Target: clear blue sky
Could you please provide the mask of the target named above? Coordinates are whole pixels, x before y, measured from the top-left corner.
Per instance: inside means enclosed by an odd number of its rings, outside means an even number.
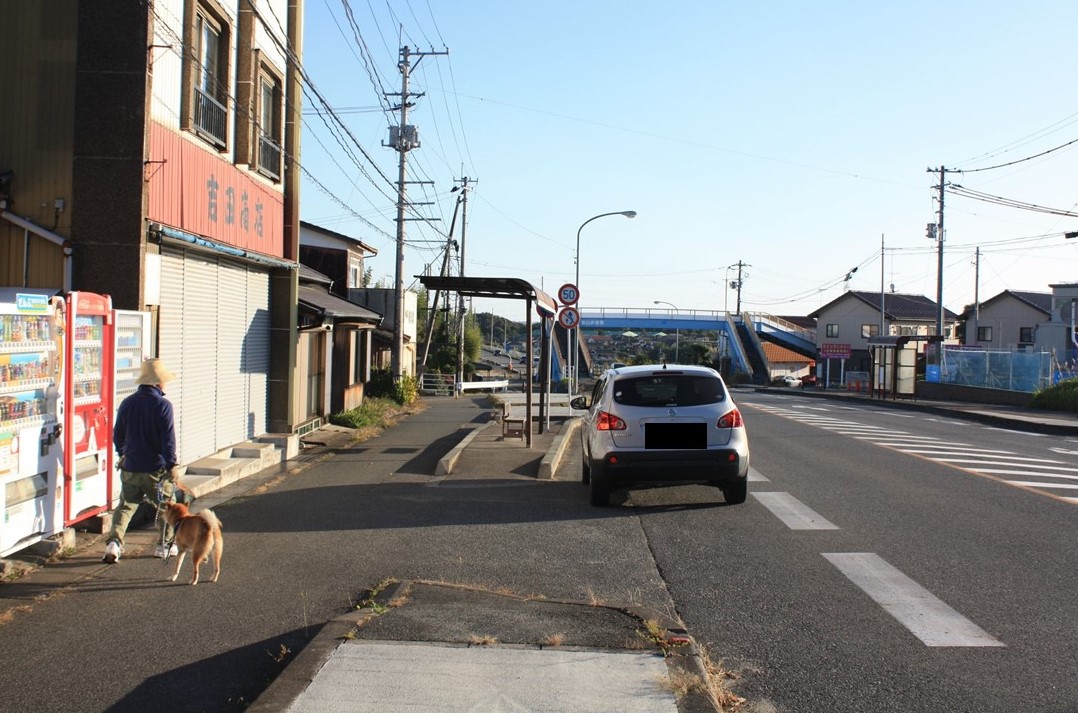
[[[801,316],[841,295],[852,267],[851,290],[889,289],[936,298],[937,245],[925,237],[925,224],[937,220],[933,168],[979,169],[1017,161],[1007,168],[947,175],[949,181],[986,194],[1078,213],[1078,144],[1048,152],[1078,138],[1078,4],[1070,0],[905,2],[667,2],[365,0],[306,0],[304,67],[319,92],[345,121],[351,136],[336,141],[317,114],[305,114],[301,163],[325,188],[303,178],[302,218],[363,240],[380,251],[368,263],[377,279],[393,284],[396,245],[391,182],[397,179],[397,153],[381,145],[398,115],[382,111],[400,90],[399,48],[451,53],[423,58],[413,70],[411,91],[424,93],[409,112],[423,145],[409,154],[409,179],[434,182],[409,189],[421,212],[441,222],[407,221],[406,285],[429,264],[437,273],[456,198],[454,179],[472,178],[465,237],[465,275],[524,278],[551,293],[574,278],[577,229],[601,212],[636,210],[638,218],[608,217],[590,223],[581,233],[580,286],[582,307],[652,308],[658,299],[684,310],[734,308],[736,293],[724,291],[731,263],[746,262],[742,309]],[[1064,240],[1063,231],[1078,231],[1078,219],[1011,208],[949,194],[945,202],[944,305],[957,312],[975,299],[974,249],[981,247],[979,288],[982,301],[1005,289],[1048,291],[1050,283],[1078,281],[1078,240]],[[521,303],[476,300],[475,308],[523,320]],[[345,9],[349,6],[366,52],[361,50]]]

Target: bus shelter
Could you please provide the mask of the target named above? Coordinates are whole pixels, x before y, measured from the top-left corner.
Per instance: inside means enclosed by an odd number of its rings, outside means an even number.
[[[533,354],[533,320],[536,315],[541,321],[540,337],[539,390],[539,433],[544,432],[549,404],[548,397],[551,371],[550,354],[550,342],[553,325],[557,312],[557,303],[551,296],[522,279],[493,277],[437,276],[415,276],[429,290],[455,292],[464,297],[477,297],[521,300],[525,302],[527,354]],[[532,447],[533,397],[532,385],[535,367],[530,357],[526,362],[525,385],[526,392],[525,437],[527,448]]]
[[[917,359],[922,349],[921,344],[936,345],[943,343],[940,335],[906,335],[904,336],[883,336],[871,337],[868,341],[871,362],[869,375],[870,391],[873,396],[881,398],[914,397],[916,393]]]

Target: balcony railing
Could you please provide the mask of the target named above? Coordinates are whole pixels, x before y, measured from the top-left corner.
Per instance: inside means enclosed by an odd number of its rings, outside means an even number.
[[[219,147],[224,148],[226,144],[227,111],[225,107],[199,87],[195,87],[194,126],[197,132]]]
[[[280,146],[272,137],[265,133],[260,131],[258,145],[258,164],[257,162],[258,170],[276,181],[280,178],[281,170],[281,150]]]

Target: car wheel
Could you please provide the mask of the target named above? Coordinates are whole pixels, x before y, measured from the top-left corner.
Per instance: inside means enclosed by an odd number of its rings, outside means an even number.
[[[610,490],[609,483],[606,476],[602,473],[602,469],[601,465],[589,464],[590,478],[590,501],[591,505],[601,507],[608,506],[610,499]]]
[[[741,504],[745,502],[747,498],[747,479],[741,479],[730,483],[722,487],[725,502],[728,504]]]
[[[603,507],[608,506],[610,501],[610,490],[608,485],[601,479],[592,477],[590,485],[590,503],[592,506]]]

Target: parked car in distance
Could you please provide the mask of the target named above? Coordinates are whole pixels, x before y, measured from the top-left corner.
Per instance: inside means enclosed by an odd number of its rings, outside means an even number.
[[[719,487],[727,504],[738,504],[746,501],[749,460],[749,444],[743,418],[719,373],[709,367],[680,365],[673,367],[661,364],[625,367],[605,372],[597,381],[590,396],[578,396],[569,402],[573,409],[586,410],[580,429],[583,453],[582,482],[589,484],[591,505],[608,506],[611,490],[637,485],[703,483]]]
[[[817,378],[815,374],[808,374],[801,377],[801,388],[812,387],[816,386],[817,382]]]
[[[803,384],[801,378],[788,374],[775,380],[776,385],[779,385],[789,387],[799,387]]]

